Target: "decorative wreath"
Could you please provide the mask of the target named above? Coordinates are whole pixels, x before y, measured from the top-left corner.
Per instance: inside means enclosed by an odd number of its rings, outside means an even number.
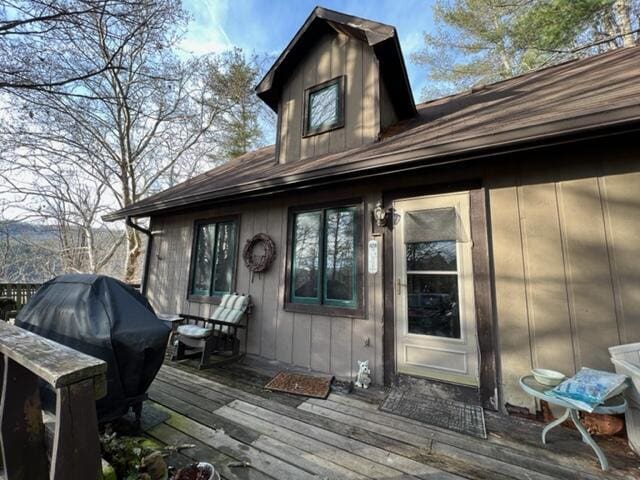
[[[262,233],[258,233],[248,240],[247,241],[244,247],[242,256],[247,269],[254,273],[261,273],[267,270],[270,266],[275,258],[276,252],[275,242],[266,234]],[[253,250],[259,243],[263,243],[264,253],[265,254],[260,256],[254,255]]]

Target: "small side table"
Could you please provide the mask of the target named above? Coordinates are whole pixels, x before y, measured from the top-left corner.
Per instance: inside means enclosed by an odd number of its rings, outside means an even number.
[[[604,453],[593,439],[587,430],[580,421],[578,413],[579,409],[574,405],[547,393],[552,387],[538,383],[532,375],[520,377],[519,383],[522,389],[528,394],[552,404],[566,408],[564,415],[546,425],[542,433],[542,443],[546,445],[546,436],[549,431],[570,418],[580,433],[584,442],[590,446],[594,451],[600,463],[602,470],[606,471],[609,467],[608,461]],[[627,408],[627,403],[622,395],[618,395],[607,400],[602,404],[596,407],[593,412],[599,414],[620,414],[625,412]]]
[[[177,328],[184,323],[184,319],[180,315],[174,314],[167,314],[159,313],[155,315],[171,328],[171,332],[169,336],[168,345],[171,349],[172,347],[174,338],[177,332]]]

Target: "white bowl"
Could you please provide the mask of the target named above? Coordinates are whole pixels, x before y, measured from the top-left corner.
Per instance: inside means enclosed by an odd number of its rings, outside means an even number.
[[[549,386],[555,386],[561,383],[565,379],[565,375],[560,372],[552,370],[546,369],[532,369],[531,372],[537,382]]]

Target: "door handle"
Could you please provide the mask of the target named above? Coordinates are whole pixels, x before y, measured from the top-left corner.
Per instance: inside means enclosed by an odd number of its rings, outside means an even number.
[[[406,287],[407,285],[406,283],[402,283],[400,277],[398,277],[396,283],[396,287],[397,295],[401,295],[402,293],[401,291],[402,287]]]

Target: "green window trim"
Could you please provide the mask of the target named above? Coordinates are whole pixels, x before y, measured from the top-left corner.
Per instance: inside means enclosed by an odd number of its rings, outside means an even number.
[[[343,206],[296,211],[292,216],[291,251],[291,271],[289,281],[290,296],[289,300],[292,304],[305,305],[314,305],[356,310],[361,304],[359,285],[361,275],[359,258],[363,253],[359,245],[359,241],[361,234],[360,208],[355,205],[347,205]],[[349,267],[351,274],[350,284],[351,298],[347,299],[330,298],[328,294],[329,290],[328,261],[328,235],[329,231],[328,222],[328,216],[338,212],[349,212],[351,216],[351,247],[352,255]],[[296,295],[296,277],[299,265],[299,259],[297,254],[298,232],[298,218],[302,215],[315,215],[318,219],[318,244],[316,262],[318,266],[315,276],[316,296],[304,296]],[[335,272],[335,250],[334,253],[334,267],[331,271]]]
[[[232,291],[233,291],[235,281],[238,231],[238,223],[236,218],[226,218],[215,220],[199,221],[195,223],[193,246],[191,256],[191,264],[189,280],[188,297],[202,299],[214,299]],[[203,237],[203,227],[213,228],[213,240],[208,250],[211,264],[210,269],[204,272],[207,278],[208,286],[206,289],[197,286],[196,277],[201,272],[198,264],[200,249],[200,243]],[[223,226],[228,227],[231,240],[228,249],[227,270],[223,282],[228,286],[228,290],[217,289],[215,284],[221,280],[218,276],[220,265],[219,259],[221,231]]]

